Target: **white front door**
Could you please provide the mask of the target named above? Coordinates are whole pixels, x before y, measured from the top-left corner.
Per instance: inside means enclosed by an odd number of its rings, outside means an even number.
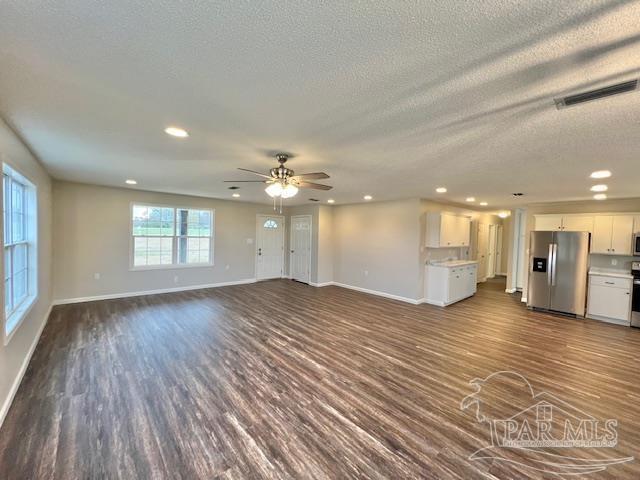
[[[291,223],[290,270],[291,279],[306,283],[310,283],[311,240],[312,242],[311,231],[311,216],[305,215],[303,216],[291,216]]]
[[[284,233],[285,227],[284,218],[280,216],[258,215],[256,229],[256,278],[259,280],[282,277],[283,273],[284,247]]]

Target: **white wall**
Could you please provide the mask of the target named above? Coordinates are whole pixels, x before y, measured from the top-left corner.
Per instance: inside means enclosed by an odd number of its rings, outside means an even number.
[[[255,244],[248,244],[247,239],[256,239],[256,217],[257,213],[274,214],[271,206],[248,203],[143,191],[123,188],[115,188],[56,181],[53,186],[54,208],[54,225],[53,238],[55,255],[53,265],[54,299],[60,300],[201,285],[248,280],[255,278]],[[215,210],[214,266],[138,271],[129,271],[130,245],[130,202],[171,205]],[[93,279],[95,272],[100,274],[100,280]],[[284,234],[288,238],[288,228]]]
[[[0,425],[4,418],[43,327],[46,322],[51,303],[51,261],[52,257],[51,234],[52,203],[51,192],[51,179],[44,169],[29,151],[5,124],[0,119],[0,155],[2,159],[26,177],[37,187],[38,205],[38,299],[17,329],[7,345],[0,341]],[[2,312],[4,312],[4,289],[0,296],[2,304]],[[1,203],[4,196],[0,196]]]
[[[420,230],[420,199],[346,205],[334,207],[333,218],[334,245],[333,258],[334,282],[381,292],[414,300],[421,298],[419,278],[421,268],[419,254]]]

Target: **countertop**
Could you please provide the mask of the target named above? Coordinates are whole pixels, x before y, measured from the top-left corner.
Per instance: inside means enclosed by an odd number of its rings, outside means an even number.
[[[477,261],[473,260],[451,260],[447,261],[440,261],[427,263],[427,266],[433,266],[451,268],[462,266],[470,265],[474,265],[478,263]]]
[[[589,275],[596,275],[628,279],[632,279],[634,277],[630,273],[623,270],[619,270],[600,268],[593,267],[589,271]]]

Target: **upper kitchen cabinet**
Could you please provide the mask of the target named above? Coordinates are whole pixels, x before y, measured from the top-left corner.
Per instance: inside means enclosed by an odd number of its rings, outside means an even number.
[[[535,215],[535,231],[580,231],[593,232],[594,224],[594,217],[591,215]]]
[[[562,223],[563,215],[535,215],[535,231],[547,231],[562,230]]]
[[[602,215],[595,217],[591,248],[591,253],[595,253],[621,255],[632,255],[632,240],[634,224],[634,217],[631,215]]]
[[[467,247],[470,243],[470,218],[466,216],[442,212],[431,212],[427,214],[426,229],[426,247],[435,248],[460,247]]]

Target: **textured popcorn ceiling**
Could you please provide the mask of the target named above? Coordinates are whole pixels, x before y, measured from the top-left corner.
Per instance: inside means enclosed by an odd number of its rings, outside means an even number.
[[[56,178],[124,187],[125,178],[138,179],[138,188],[230,198],[224,179],[253,179],[251,175],[235,171],[235,166],[267,171],[275,163],[264,156],[264,150],[283,149],[299,154],[288,166],[299,172],[324,170],[331,175],[332,192],[304,192],[288,203],[304,203],[311,197],[342,203],[360,201],[366,192],[377,200],[417,196],[435,198],[435,186],[445,185],[450,193],[436,197],[459,203],[471,195],[497,208],[528,202],[591,199],[589,173],[594,169],[611,168],[610,197],[640,196],[640,91],[560,111],[555,109],[552,98],[640,76],[640,2],[556,0],[377,2],[353,1],[326,2],[101,1],[86,0],[34,1],[0,1],[0,112],[26,140]],[[268,201],[259,185],[244,184],[240,190],[242,200]],[[186,141],[169,137],[162,132],[168,124],[183,126],[192,134]],[[521,200],[510,197],[516,190],[527,193]]]

